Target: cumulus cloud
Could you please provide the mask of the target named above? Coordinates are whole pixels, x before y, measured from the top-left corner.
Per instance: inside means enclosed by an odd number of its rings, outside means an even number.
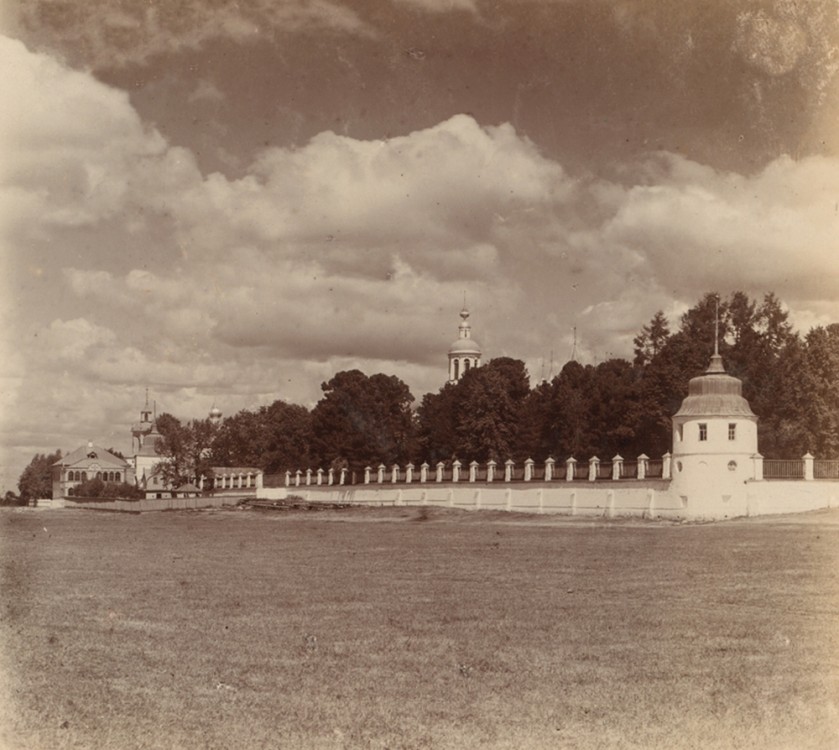
[[[637,163],[622,183],[571,175],[508,125],[483,126],[465,114],[394,139],[361,141],[325,131],[298,149],[265,149],[241,178],[201,173],[190,150],[174,147],[138,117],[125,95],[7,39],[0,52],[21,74],[24,85],[6,81],[23,106],[0,113],[0,137],[15,143],[1,188],[24,206],[4,247],[23,264],[35,238],[51,252],[52,266],[38,292],[19,293],[20,326],[9,326],[15,357],[0,362],[15,401],[8,405],[7,442],[19,446],[14,434],[45,435],[43,450],[92,438],[109,443],[112,426],[127,428],[144,387],[152,386],[168,409],[186,417],[201,416],[214,401],[228,412],[281,398],[310,404],[318,398],[320,383],[348,366],[404,376],[418,397],[444,383],[446,349],[455,335],[464,290],[486,359],[506,354],[537,362],[554,350],[566,355],[572,326],[579,326],[580,350],[593,357],[629,355],[633,333],[659,309],[674,312],[709,290],[775,292],[816,319],[839,316],[838,221],[839,165],[828,157],[780,158],[755,175],[725,173],[666,152]],[[74,118],[54,117],[66,108]]]
[[[323,243],[330,240],[345,251],[348,243],[369,248],[391,248],[408,240],[413,248],[424,245],[448,252],[454,240],[465,248],[485,241],[493,215],[522,211],[561,200],[574,186],[556,163],[541,157],[533,144],[518,135],[511,126],[482,127],[471,117],[458,115],[432,128],[384,141],[360,141],[325,131],[301,149],[267,149],[252,166],[247,176],[234,182],[217,173],[179,195],[174,206],[184,224],[194,228],[193,240],[203,246],[223,244],[244,237],[256,242]]]
[[[3,69],[15,73],[4,77],[2,85],[5,101],[16,103],[0,110],[0,142],[5,147],[0,178],[0,218],[6,230],[27,224],[35,232],[44,231],[44,224],[68,227],[93,224],[124,210],[131,187],[130,178],[138,162],[163,156],[165,142],[157,132],[144,126],[130,104],[127,95],[99,83],[86,74],[70,70],[51,58],[30,53],[21,42],[0,36],[0,59]]]
[[[786,156],[771,163],[754,177],[715,172],[673,155],[663,155],[664,169],[655,184],[632,187],[615,215],[600,230],[605,243],[627,246],[645,258],[651,272],[663,287],[686,294],[697,290],[697,279],[712,288],[730,288],[735,283],[751,290],[774,289],[794,299],[829,298],[836,292],[836,273],[839,269],[837,238],[839,234],[839,216],[835,209],[835,196],[839,186],[838,160],[814,156],[797,163]]]
[[[68,321],[58,319],[53,321],[43,335],[42,343],[48,356],[58,362],[71,361],[77,362],[90,356],[92,350],[104,348],[116,342],[117,336],[113,331],[105,327],[92,323],[82,317]]]

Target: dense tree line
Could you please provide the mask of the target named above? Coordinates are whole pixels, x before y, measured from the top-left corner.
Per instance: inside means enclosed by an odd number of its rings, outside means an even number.
[[[271,474],[302,468],[346,468],[358,476],[365,466],[447,461],[457,458],[463,462],[531,458],[540,462],[549,456],[561,461],[571,455],[582,461],[596,454],[606,461],[618,453],[630,460],[643,453],[656,458],[671,448],[671,418],[687,393],[688,381],[706,370],[713,349],[719,309],[719,346],[727,372],[743,380],[743,392],[759,419],[759,448],[765,457],[799,457],[808,451],[821,458],[839,458],[839,324],[815,327],[802,337],[793,330],[782,304],[772,293],[756,301],[740,291],[723,300],[709,293],[682,315],[674,332],[661,310],[634,337],[634,359],[610,359],[592,366],[569,361],[555,378],[532,387],[523,361],[500,356],[466,373],[459,381],[424,396],[417,407],[407,385],[394,375],[367,375],[357,370],[340,372],[322,386],[323,395],[313,409],[280,401],[230,416],[215,428],[207,419],[184,423],[169,415],[159,416],[161,468],[174,485],[208,475],[212,465],[256,466]],[[60,455],[37,455],[21,477],[21,497],[49,496],[49,467]]]
[[[815,328],[803,337],[794,332],[781,302],[771,292],[758,301],[739,291],[724,299],[708,293],[681,316],[675,331],[661,310],[634,337],[634,359],[610,359],[592,366],[569,361],[555,378],[532,387],[523,362],[502,356],[466,373],[457,384],[446,384],[436,393],[425,394],[415,411],[410,390],[396,377],[379,374],[368,376],[356,370],[340,373],[322,386],[324,395],[311,411],[279,401],[253,412],[245,411],[223,422],[212,451],[220,462],[255,464],[273,473],[310,467],[362,469],[366,466],[445,461],[513,460],[599,456],[606,460],[618,453],[631,460],[642,453],[658,457],[671,448],[671,419],[687,393],[688,381],[706,370],[714,345],[718,314],[719,348],[729,373],[743,380],[743,391],[759,418],[760,449],[766,457],[799,457],[807,450],[820,457],[839,457],[839,324]]]

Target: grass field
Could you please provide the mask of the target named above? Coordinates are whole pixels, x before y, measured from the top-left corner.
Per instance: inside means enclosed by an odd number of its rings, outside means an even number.
[[[288,514],[232,511],[123,515],[97,512],[10,510],[0,512],[2,581],[3,731],[0,748],[839,748],[839,516],[836,512],[708,525],[608,522],[410,509]]]

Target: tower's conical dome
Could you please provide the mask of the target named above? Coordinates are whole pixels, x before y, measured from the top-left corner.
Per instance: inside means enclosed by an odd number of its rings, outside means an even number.
[[[748,402],[742,395],[742,381],[726,373],[720,356],[716,351],[705,374],[690,379],[688,396],[684,399],[675,417],[692,416],[708,416],[733,417],[737,416],[756,418]]]

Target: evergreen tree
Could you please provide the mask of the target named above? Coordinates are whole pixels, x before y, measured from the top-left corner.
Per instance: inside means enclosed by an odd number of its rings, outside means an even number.
[[[810,435],[811,444],[807,449],[820,458],[832,458],[839,457],[839,324],[832,324],[825,327],[820,326],[811,330],[805,338],[806,349],[804,379],[805,391],[808,397],[803,417],[806,432]]]
[[[665,345],[670,336],[669,325],[663,311],[659,310],[647,325],[643,326],[640,333],[634,339],[634,364],[644,366],[655,358]]]

